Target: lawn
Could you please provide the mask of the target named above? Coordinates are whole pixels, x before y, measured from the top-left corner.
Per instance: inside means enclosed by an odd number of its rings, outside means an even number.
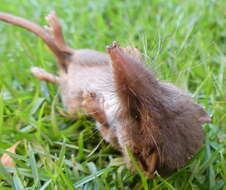
[[[34,35],[20,28],[0,22],[0,156],[11,146],[18,141],[22,142],[17,148],[17,154],[11,154],[16,163],[16,168],[3,167],[0,163],[0,189],[59,190],[77,189],[108,190],[128,189],[139,190],[144,189],[163,190],[168,189],[191,190],[226,190],[226,80],[226,1],[220,0],[191,0],[187,1],[171,0],[136,0],[115,1],[101,0],[92,1],[84,0],[56,0],[52,1],[40,0],[1,0],[0,11],[9,12],[26,18],[42,25],[46,24],[44,18],[51,10],[55,9],[61,21],[67,43],[74,48],[87,48],[105,51],[105,47],[115,39],[122,45],[133,45],[140,49],[146,60],[159,79],[169,81],[190,92],[191,96],[208,111],[212,118],[212,122],[203,126],[205,133],[205,143],[200,151],[185,167],[180,169],[168,178],[158,176],[154,179],[143,179],[139,174],[130,172],[122,163],[122,155],[103,141],[95,127],[93,121],[81,116],[77,121],[62,117],[59,113],[63,108],[61,102],[58,87],[53,84],[42,82],[33,77],[30,72],[30,66],[40,66],[53,73],[57,73],[57,67],[54,57],[41,40]]]

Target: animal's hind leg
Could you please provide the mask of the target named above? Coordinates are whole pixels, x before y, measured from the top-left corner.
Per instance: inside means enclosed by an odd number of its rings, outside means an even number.
[[[56,13],[53,11],[51,11],[46,17],[47,22],[48,22],[50,27],[46,27],[46,28],[51,34],[55,42],[55,43],[59,49],[65,53],[69,54],[73,54],[73,50],[66,45],[63,35],[61,26],[58,18],[57,17]]]
[[[59,84],[59,77],[50,73],[49,73],[43,69],[39,67],[32,67],[31,70],[32,74],[36,77],[41,80],[44,80],[48,82],[55,83]]]

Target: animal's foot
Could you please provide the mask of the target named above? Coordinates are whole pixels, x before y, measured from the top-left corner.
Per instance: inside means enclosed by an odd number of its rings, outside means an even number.
[[[83,91],[83,96],[82,107],[86,109],[85,110],[88,114],[92,116],[92,115],[96,116],[94,115],[102,111],[101,107],[102,101],[97,97],[96,93],[92,92],[89,92],[85,91],[84,93]]]
[[[45,27],[45,28],[51,35],[53,39],[54,39],[57,46],[60,50],[68,54],[73,54],[73,50],[67,46],[64,40],[64,39],[60,23],[55,12],[56,11],[52,11],[46,16],[45,20],[49,23],[49,27]]]
[[[59,83],[59,77],[50,73],[49,73],[43,69],[39,67],[32,67],[31,70],[32,74],[36,77],[41,80],[46,80],[44,81],[55,83]]]

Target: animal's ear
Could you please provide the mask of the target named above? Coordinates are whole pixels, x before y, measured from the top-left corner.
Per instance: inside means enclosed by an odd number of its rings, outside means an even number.
[[[196,117],[197,117],[199,122],[202,124],[209,123],[211,122],[211,118],[208,114],[200,105],[196,104],[197,109],[196,109],[194,113],[196,113],[195,116]]]
[[[114,81],[116,86],[116,90],[120,100],[123,106],[127,108],[130,112],[136,114],[141,111],[144,104],[150,100],[146,99],[155,95],[155,92],[152,93],[150,87],[154,89],[157,83],[153,75],[137,57],[132,54],[128,53],[121,48],[119,46],[115,41],[113,44],[107,47],[107,52],[109,53],[112,63],[112,68]]]

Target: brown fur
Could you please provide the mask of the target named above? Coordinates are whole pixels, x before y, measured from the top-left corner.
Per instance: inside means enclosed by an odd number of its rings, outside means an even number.
[[[208,117],[201,107],[195,104],[193,100],[182,92],[175,88],[167,88],[166,84],[160,81],[156,80],[152,73],[146,68],[144,64],[140,63],[134,59],[115,44],[113,44],[108,50],[112,60],[114,79],[122,108],[120,115],[122,120],[121,125],[122,130],[125,130],[128,138],[121,144],[127,144],[138,158],[143,161],[146,170],[149,170],[149,157],[153,152],[157,152],[158,156],[158,162],[157,169],[165,168],[168,171],[172,171],[184,165],[197,151],[202,144],[203,138],[203,132],[201,126],[203,120],[200,118],[205,117],[208,121]],[[128,118],[125,123],[124,118]]]
[[[24,19],[5,13],[0,13],[0,20],[20,26],[34,33],[44,40],[56,57],[59,64],[59,76],[55,76],[37,67],[32,69],[32,73],[39,79],[59,84],[64,105],[67,109],[71,116],[80,108],[85,109],[87,113],[96,119],[98,127],[103,138],[123,152],[127,164],[132,168],[127,151],[128,146],[140,165],[148,176],[153,176],[153,171],[158,170],[162,175],[171,172],[185,164],[198,150],[202,144],[203,138],[203,133],[201,125],[209,121],[210,119],[207,113],[184,92],[171,84],[157,80],[153,74],[145,67],[141,54],[137,49],[132,47],[120,48],[116,42],[107,48],[108,54],[89,49],[73,50],[66,45],[64,40],[59,22],[54,12],[46,16],[51,28],[44,28]]]

